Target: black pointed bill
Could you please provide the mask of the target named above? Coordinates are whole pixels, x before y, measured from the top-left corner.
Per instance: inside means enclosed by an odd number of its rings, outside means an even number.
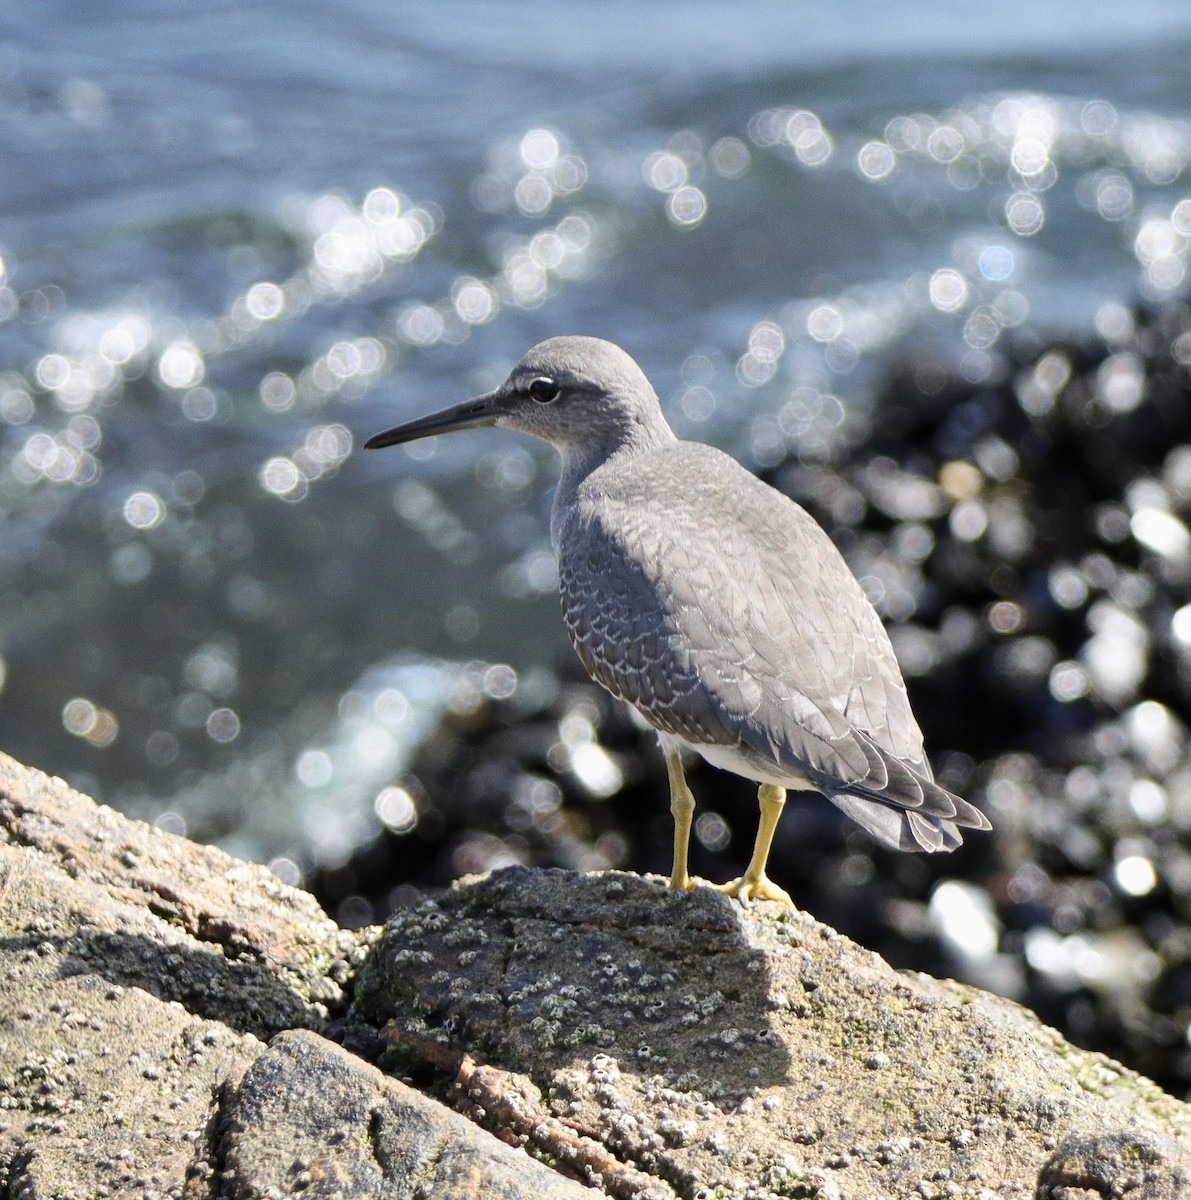
[[[493,426],[502,410],[503,394],[498,390],[480,396],[457,406],[402,424],[373,436],[363,444],[366,449],[382,448],[406,443],[428,437],[464,429]]]

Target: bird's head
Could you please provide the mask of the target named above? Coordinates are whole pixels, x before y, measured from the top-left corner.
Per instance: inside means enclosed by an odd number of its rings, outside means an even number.
[[[622,349],[610,342],[591,337],[567,336],[551,338],[535,346],[517,363],[506,381],[494,390],[443,411],[399,425],[367,440],[365,448],[380,448],[467,428],[496,427],[525,432],[553,444],[564,457],[606,456],[626,445],[649,445],[672,437],[654,390],[636,362]]]

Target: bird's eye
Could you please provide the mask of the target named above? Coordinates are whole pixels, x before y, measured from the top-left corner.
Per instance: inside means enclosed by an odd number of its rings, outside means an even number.
[[[537,377],[530,381],[527,389],[531,398],[540,403],[549,403],[557,399],[561,390],[560,386],[554,379],[547,377]]]

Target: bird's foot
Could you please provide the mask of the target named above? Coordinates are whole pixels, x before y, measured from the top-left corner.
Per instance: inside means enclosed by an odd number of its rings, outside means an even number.
[[[679,891],[693,891],[697,887],[695,880],[690,877],[684,870],[683,872],[672,874],[668,884],[668,890]]]
[[[747,873],[743,876],[727,883],[711,885],[729,896],[739,899],[742,904],[747,905],[753,900],[772,900],[794,908],[794,903],[786,891],[771,881],[762,872],[754,877]]]

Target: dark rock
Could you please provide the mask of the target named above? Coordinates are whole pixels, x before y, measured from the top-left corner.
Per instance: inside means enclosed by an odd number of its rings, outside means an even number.
[[[297,1031],[277,1036],[225,1098],[220,1154],[225,1165],[224,1186],[227,1196],[244,1200],[294,1194],[350,1200],[379,1196],[399,1198],[434,1197],[438,1200],[470,1197],[509,1200],[583,1200],[590,1191],[501,1142],[462,1117],[311,1032]]]
[[[1170,1140],[1133,1131],[1094,1135],[1079,1134],[1068,1137],[1043,1169],[1039,1179],[1038,1200],[1079,1200],[1083,1198],[1128,1196],[1133,1200],[1182,1200],[1191,1195],[1191,1159],[1184,1150]]]

